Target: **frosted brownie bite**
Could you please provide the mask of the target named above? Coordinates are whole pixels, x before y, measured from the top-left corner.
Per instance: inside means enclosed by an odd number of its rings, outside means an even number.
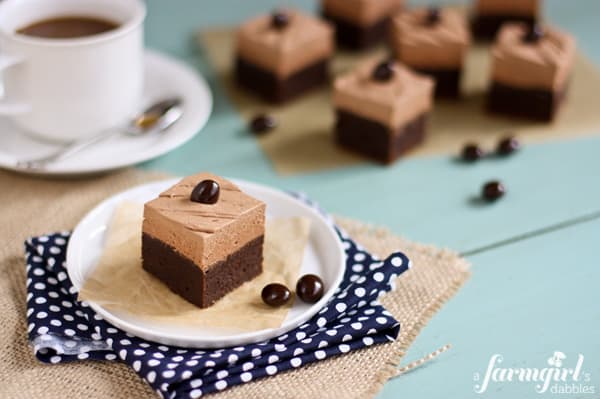
[[[239,85],[250,90],[271,102],[282,103],[294,98],[315,87],[326,84],[328,80],[328,64],[334,50],[334,30],[328,23],[294,10],[281,10],[269,15],[263,15],[245,22],[237,31],[236,42],[236,77]]]
[[[472,26],[472,30],[475,37],[482,39],[492,40],[505,22],[521,22],[531,27],[538,22],[542,4],[542,0],[476,0],[474,4]]]
[[[322,13],[324,17],[334,23],[336,30],[336,40],[339,45],[351,49],[364,49],[372,46],[383,40],[386,36],[391,16],[402,10],[404,0],[321,0]]]
[[[339,145],[374,159],[382,163],[389,164],[406,152],[420,143],[424,138],[428,115],[432,107],[432,96],[434,88],[433,78],[418,74],[395,61],[381,61],[377,59],[369,59],[349,73],[336,79],[333,98],[337,121],[335,128],[335,137]]]
[[[507,24],[502,28],[492,49],[492,58],[491,85],[488,95],[488,107],[490,111],[550,122],[555,116],[566,95],[575,57],[575,40],[571,35],[550,27],[535,26],[530,28],[523,24]]]
[[[241,191],[236,185],[220,177],[207,173],[201,173],[185,178],[145,205],[142,229],[142,250],[143,268],[166,284],[172,291],[192,303],[202,308],[210,306],[226,294],[262,272],[263,248],[265,225],[265,204]]]
[[[450,97],[457,97],[460,92],[460,81],[466,55],[471,42],[470,34],[465,17],[456,10],[432,8],[418,8],[400,14],[394,18],[392,24],[391,41],[394,53],[398,60],[419,72],[432,76],[436,81],[436,95]]]

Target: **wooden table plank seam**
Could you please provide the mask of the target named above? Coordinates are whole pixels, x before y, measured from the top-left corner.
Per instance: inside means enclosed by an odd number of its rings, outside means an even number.
[[[588,213],[581,216],[543,227],[530,231],[502,240],[473,249],[461,252],[460,255],[466,257],[483,253],[522,241],[538,237],[581,224],[591,222],[600,218],[600,210],[594,212]]]

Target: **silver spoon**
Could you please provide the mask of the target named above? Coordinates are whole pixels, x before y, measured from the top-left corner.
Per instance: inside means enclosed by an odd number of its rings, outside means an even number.
[[[55,152],[39,158],[20,161],[17,162],[16,167],[25,170],[39,170],[44,169],[47,165],[67,158],[94,144],[113,136],[123,134],[134,136],[139,136],[157,132],[163,132],[176,122],[183,115],[182,100],[179,98],[170,98],[153,104],[121,128],[116,128],[101,132],[95,135],[69,144]]]

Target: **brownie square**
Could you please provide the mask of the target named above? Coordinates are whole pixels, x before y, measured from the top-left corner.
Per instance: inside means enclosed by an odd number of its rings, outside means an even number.
[[[474,36],[479,39],[488,40],[493,40],[504,23],[511,22],[519,22],[531,27],[538,22],[542,0],[477,0],[474,5],[472,24],[472,31]]]
[[[322,16],[333,23],[335,27],[336,41],[340,47],[356,50],[366,49],[375,45],[382,41],[387,35],[390,21],[392,16],[396,13],[402,10],[404,0],[321,0]]]
[[[543,121],[550,121],[554,119],[566,95],[575,55],[575,41],[570,35],[549,27],[537,27],[533,30],[522,24],[506,24],[499,33],[497,40],[492,49],[492,62],[491,83],[487,103],[488,109],[493,112]]]
[[[142,243],[144,262],[144,269],[165,283],[171,290],[198,307],[205,308],[210,306],[222,297],[237,287],[259,275],[262,271],[262,253],[264,237],[260,236],[252,240],[236,251],[232,253],[224,260],[216,263],[209,269],[205,271],[188,258],[180,254],[175,248],[145,232],[142,237]]]
[[[334,50],[334,30],[328,23],[293,10],[284,10],[271,15],[264,15],[245,22],[238,30],[236,40],[235,71],[237,84],[257,94],[267,101],[274,103],[284,103],[301,95],[311,89],[328,83],[328,64]]]
[[[231,182],[209,173],[201,173],[184,179],[161,194],[155,199],[145,204],[142,231],[142,263],[144,269],[162,281],[175,293],[199,307],[204,308],[210,306],[226,294],[262,272],[263,247],[265,224],[265,204],[245,194]],[[191,200],[191,193],[197,185],[207,179],[218,183],[220,195],[216,203],[202,203]]]
[[[557,91],[538,89],[524,89],[508,86],[497,82],[493,82],[490,88],[487,107],[489,111],[496,113],[546,122],[550,122],[554,119],[566,95],[566,87]]]
[[[428,114],[424,113],[407,122],[395,131],[393,131],[383,124],[340,109],[336,111],[335,139],[337,144],[373,159],[384,164],[390,164],[424,140]]]
[[[290,75],[284,80],[278,79],[276,75],[251,63],[240,57],[236,58],[236,72],[238,84],[252,91],[268,101],[275,103],[284,103],[297,97],[311,88],[319,86],[328,81],[329,77],[328,70],[328,60],[323,60],[308,66]]]
[[[436,96],[445,97],[458,97],[460,93],[460,80],[465,59],[471,40],[465,17],[456,10],[431,8],[433,9],[418,8],[400,14],[393,19],[392,24],[391,42],[396,58],[401,62],[419,72],[433,77],[436,81]]]
[[[426,131],[427,117],[432,107],[432,97],[435,83],[431,78],[416,73],[396,62],[390,61],[381,62],[375,58],[363,63],[349,73],[336,79],[334,86],[334,102],[336,113],[335,139],[340,146],[352,150],[384,164],[390,164],[423,141]]]

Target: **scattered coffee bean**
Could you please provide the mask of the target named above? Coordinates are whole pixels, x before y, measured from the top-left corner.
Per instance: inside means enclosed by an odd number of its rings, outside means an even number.
[[[376,66],[373,72],[372,76],[374,80],[384,82],[389,81],[393,77],[394,73],[393,65],[393,61],[384,61]]]
[[[462,151],[462,159],[469,162],[473,162],[479,160],[485,156],[485,151],[480,147],[476,144],[470,143],[465,145]]]
[[[288,302],[291,296],[290,290],[284,285],[277,283],[272,283],[267,285],[262,289],[261,296],[264,303],[270,306],[274,307],[278,307],[283,305]]]
[[[312,274],[308,274],[301,277],[298,281],[296,287],[296,295],[303,301],[309,303],[315,303],[319,301],[322,297],[324,293],[324,285],[322,281],[318,276]]]
[[[509,155],[518,150],[519,150],[520,146],[520,142],[514,137],[506,137],[499,142],[497,148],[497,153],[500,155]]]
[[[542,39],[544,35],[544,31],[542,27],[538,24],[534,24],[531,28],[530,27],[525,35],[524,34],[523,40],[524,42],[533,44],[537,43],[540,39]]]
[[[426,18],[425,23],[426,21],[426,25],[433,25],[438,24],[441,18],[441,13],[439,8],[435,7],[430,7],[427,12]]]
[[[272,26],[276,28],[277,29],[282,29],[286,27],[289,23],[289,17],[287,13],[280,11],[274,11],[272,15],[272,19],[271,20]]]
[[[215,181],[211,180],[203,180],[194,188],[192,192],[190,197],[191,201],[206,204],[214,204],[218,201],[220,193],[220,188],[219,184]]]
[[[251,122],[250,127],[251,131],[257,134],[262,134],[267,132],[273,129],[277,126],[277,122],[275,118],[269,115],[265,114],[260,114],[253,118]]]
[[[490,181],[483,186],[482,192],[482,196],[485,200],[490,201],[494,201],[498,199],[504,195],[506,191],[505,187],[501,182],[497,181]]]

